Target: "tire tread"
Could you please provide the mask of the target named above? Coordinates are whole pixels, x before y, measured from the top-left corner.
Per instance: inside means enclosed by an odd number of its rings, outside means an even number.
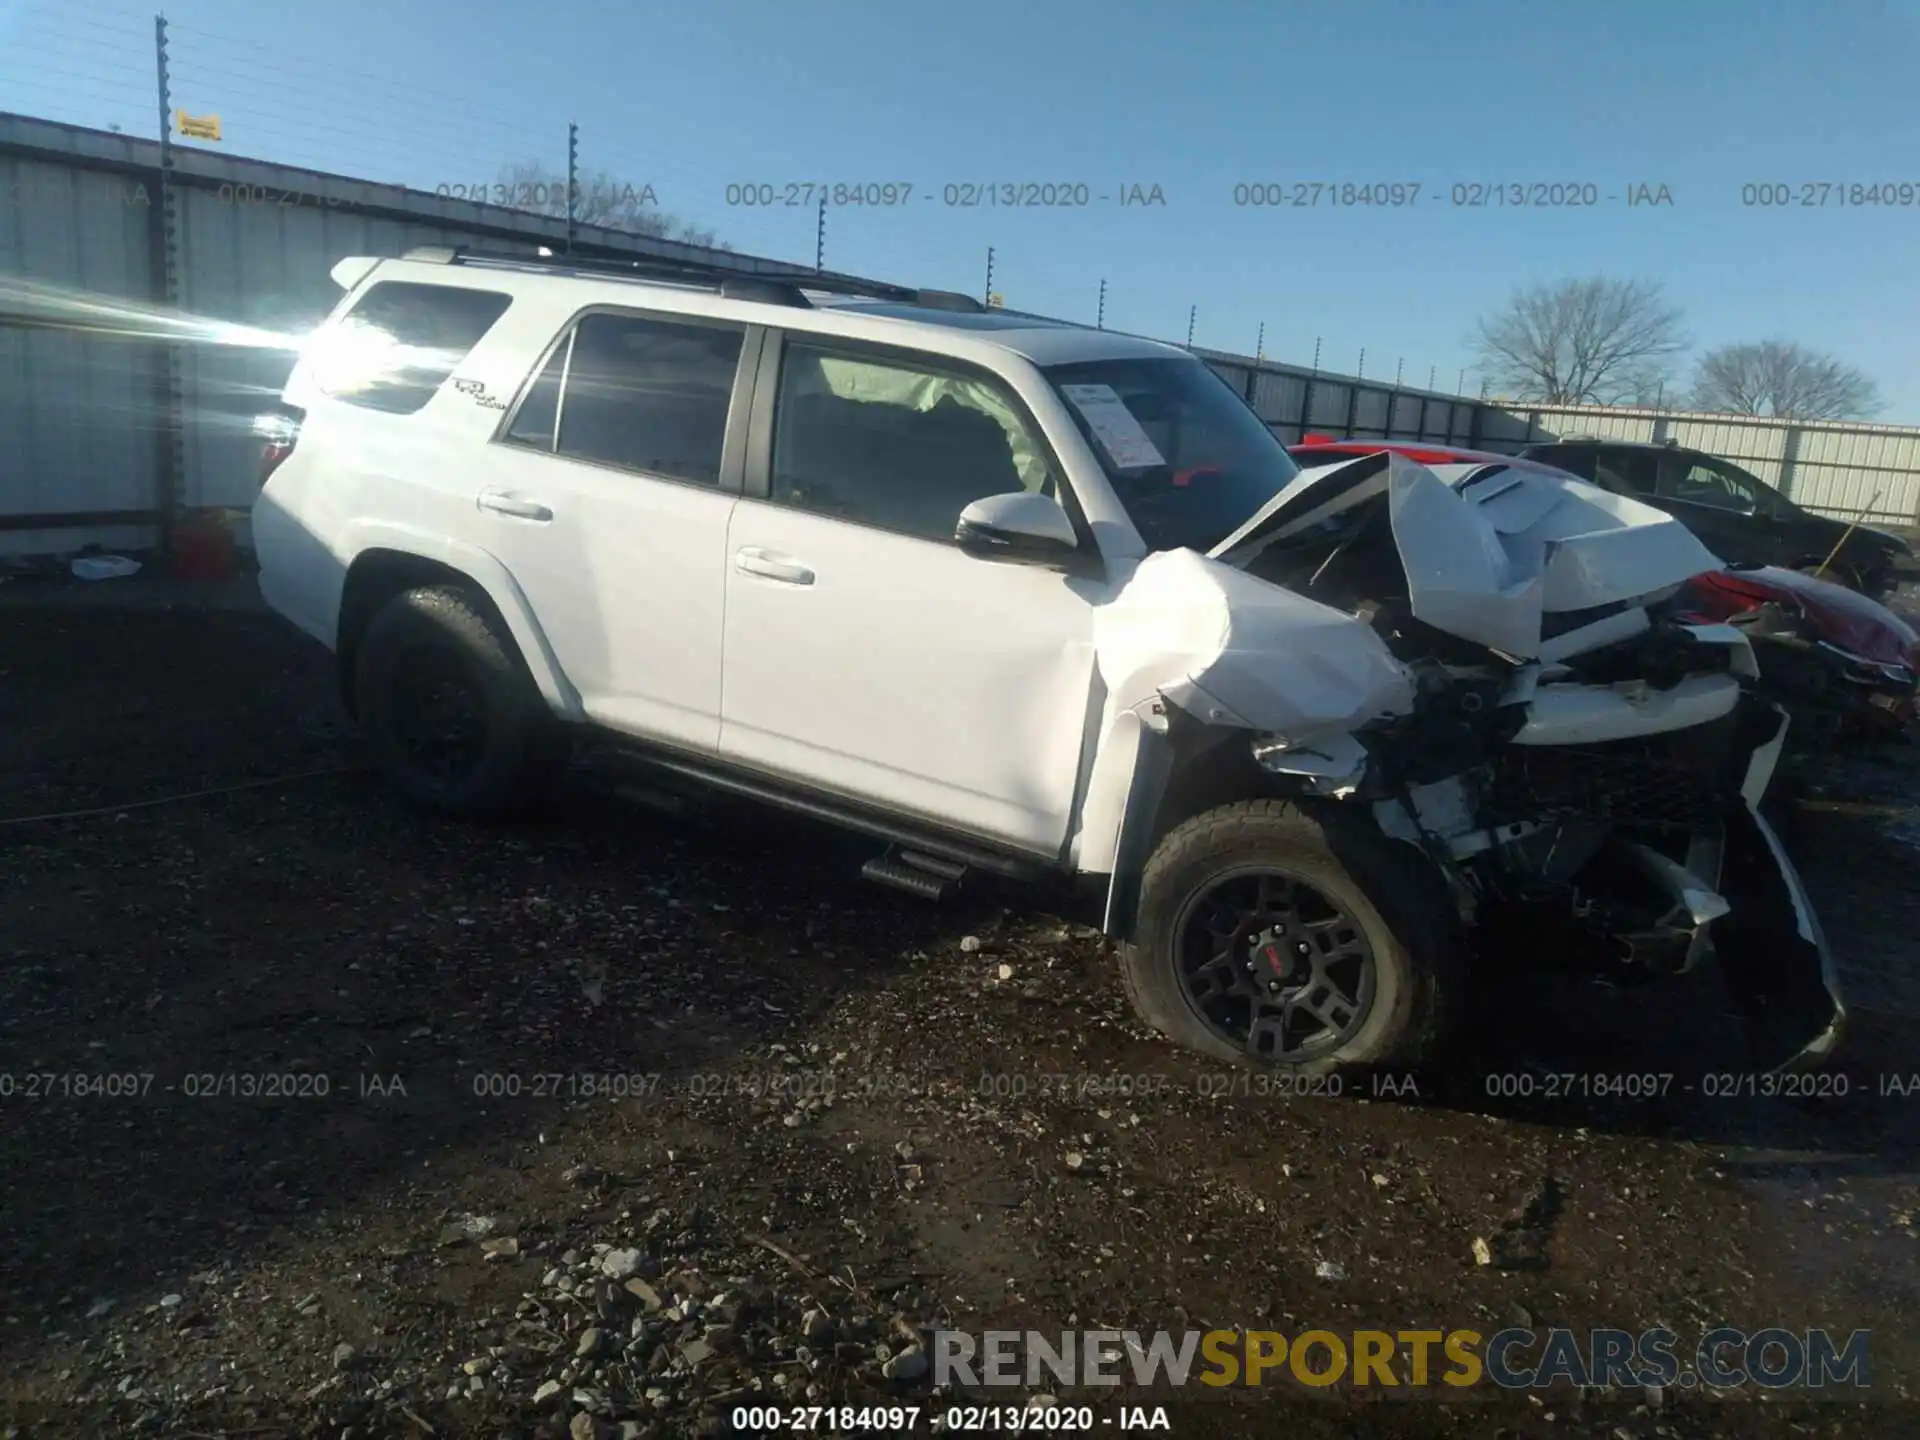
[[[1120,968],[1127,998],[1140,1019],[1176,1041],[1197,1022],[1184,1008],[1172,1014],[1154,983],[1156,965],[1165,966],[1166,958],[1147,955],[1139,942],[1150,936],[1145,915],[1170,874],[1197,855],[1227,851],[1245,839],[1268,847],[1279,841],[1333,860],[1363,892],[1410,957],[1414,987],[1408,1025],[1383,1052],[1361,1065],[1338,1061],[1328,1068],[1347,1071],[1428,1065],[1442,1056],[1454,1035],[1466,992],[1463,937],[1450,894],[1431,861],[1411,846],[1362,829],[1359,823],[1335,810],[1279,798],[1256,798],[1229,803],[1198,814],[1171,829],[1159,842],[1142,873],[1140,888],[1142,918],[1134,943],[1123,946]],[[1367,856],[1369,875],[1354,874],[1334,852],[1325,835],[1336,826],[1342,829],[1342,842]]]

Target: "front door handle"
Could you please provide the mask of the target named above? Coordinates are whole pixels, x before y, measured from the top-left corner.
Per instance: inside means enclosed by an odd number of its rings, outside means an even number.
[[[736,552],[734,559],[735,568],[742,573],[796,585],[811,585],[816,577],[812,570],[786,557],[759,547],[746,547]]]
[[[487,490],[481,492],[477,501],[478,507],[515,518],[544,523],[552,520],[551,508],[537,502],[525,499],[505,491]]]

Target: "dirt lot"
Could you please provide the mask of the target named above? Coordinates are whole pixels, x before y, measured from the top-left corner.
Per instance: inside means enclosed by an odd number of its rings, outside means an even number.
[[[1241,1093],[1131,1023],[1103,940],[1030,893],[988,891],[938,909],[861,884],[859,844],[753,811],[666,818],[576,786],[547,816],[506,829],[467,829],[408,815],[352,765],[322,657],[248,604],[76,603],[49,585],[0,604],[0,1434],[41,1435],[672,1435],[725,1432],[736,1404],[854,1402],[944,1410],[912,1346],[929,1329],[1250,1329],[1671,1327],[1687,1350],[1711,1326],[1871,1329],[1871,1389],[1809,1406],[1800,1392],[1623,1389],[1417,1398],[1284,1381],[1250,1401],[1072,1390],[1109,1432],[1126,1403],[1167,1403],[1174,1435],[1660,1436],[1909,1434],[1920,1421],[1920,1230],[1920,1097],[1880,1093],[1920,1069],[1919,853],[1881,813],[1805,811],[1793,839],[1859,1008],[1838,1099],[1712,1097],[1705,1073],[1741,1067],[1713,980],[1627,996],[1543,986],[1493,996],[1482,1050],[1454,1075],[1417,1077],[1419,1095],[1326,1098]],[[1920,757],[1829,760],[1808,793],[1831,804],[1920,802]],[[1556,1074],[1669,1073],[1661,1098],[1546,1097]]]

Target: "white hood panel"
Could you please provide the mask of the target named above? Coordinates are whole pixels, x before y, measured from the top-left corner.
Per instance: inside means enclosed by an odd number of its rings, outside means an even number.
[[[1682,523],[1663,512],[1545,467],[1517,465],[1479,479],[1480,465],[1446,465],[1427,468],[1393,455],[1387,477],[1394,539],[1409,579],[1413,614],[1437,627],[1524,659],[1539,656],[1542,615],[1643,600],[1722,564]]]
[[[1233,566],[1186,550],[1156,553],[1143,561],[1113,600],[1096,611],[1095,640],[1099,671],[1113,701],[1125,709],[1159,693],[1208,720],[1281,734],[1293,741],[1318,734],[1348,732],[1380,716],[1405,713],[1413,707],[1410,675],[1371,628],[1356,617],[1248,575]]]
[[[1543,466],[1466,464],[1426,467],[1392,453],[1304,474],[1206,557],[1186,549],[1149,556],[1095,619],[1099,669],[1113,702],[1127,709],[1158,695],[1208,721],[1280,734],[1291,742],[1353,730],[1379,717],[1409,713],[1414,700],[1411,674],[1370,626],[1355,616],[1246,574],[1243,567],[1269,545],[1385,493],[1394,542],[1406,573],[1413,615],[1437,628],[1524,661],[1541,658],[1544,616],[1646,599],[1721,564],[1684,526],[1664,513]],[[1591,639],[1561,638],[1554,659],[1621,638],[1631,624],[1590,625]]]
[[[1467,501],[1431,470],[1395,456],[1388,472],[1388,502],[1393,534],[1407,577],[1413,616],[1442,630],[1517,657],[1534,658],[1541,640],[1544,586],[1537,552],[1515,554],[1511,536],[1501,535],[1488,511],[1493,507]],[[1496,496],[1493,503],[1538,498],[1509,490]]]
[[[1643,600],[1722,564],[1687,528],[1668,514],[1547,467],[1521,464],[1491,470],[1479,463],[1423,466],[1397,454],[1387,454],[1385,471],[1370,473],[1382,457],[1373,456],[1306,474],[1287,487],[1284,497],[1217,551],[1243,564],[1274,540],[1386,492],[1395,544],[1408,578],[1413,614],[1437,628],[1525,660],[1539,656],[1544,615]]]

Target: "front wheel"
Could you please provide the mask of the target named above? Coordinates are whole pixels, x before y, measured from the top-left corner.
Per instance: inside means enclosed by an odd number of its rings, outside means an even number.
[[[1133,938],[1121,948],[1121,967],[1130,1000],[1141,1019],[1183,1046],[1226,1062],[1283,1067],[1304,1075],[1352,1073],[1433,1060],[1450,1030],[1460,994],[1461,944],[1453,904],[1431,861],[1415,849],[1377,834],[1364,818],[1277,800],[1253,800],[1218,807],[1180,824],[1160,842],[1144,870]]]

